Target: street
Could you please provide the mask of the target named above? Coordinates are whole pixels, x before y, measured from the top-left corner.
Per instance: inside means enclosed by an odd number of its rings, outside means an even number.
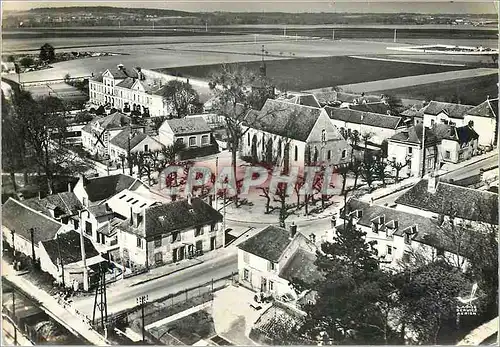
[[[231,275],[237,271],[237,255],[235,247],[227,248],[228,252],[220,257],[203,263],[193,267],[186,271],[182,271],[136,286],[124,286],[123,282],[119,281],[109,286],[107,290],[108,314],[116,313],[137,306],[136,298],[146,293],[150,302],[164,297],[168,295],[206,283],[212,280]],[[88,296],[81,298],[76,298],[72,306],[81,312],[91,317],[93,308],[94,296]]]
[[[489,158],[464,166],[459,168],[451,171],[440,177],[447,180],[451,179],[458,180],[479,174],[481,168],[488,168],[494,166],[498,166],[498,154],[497,152]]]

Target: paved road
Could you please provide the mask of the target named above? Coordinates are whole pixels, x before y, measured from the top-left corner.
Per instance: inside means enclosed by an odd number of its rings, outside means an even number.
[[[119,312],[136,306],[136,298],[144,294],[148,294],[149,301],[153,301],[174,293],[203,284],[215,279],[227,276],[237,271],[237,257],[236,248],[228,249],[228,254],[193,267],[187,271],[182,271],[139,285],[131,287],[124,287],[123,283],[119,281],[109,287],[107,292],[108,310],[108,314]],[[73,306],[81,312],[83,312],[91,317],[93,308],[93,296],[80,299],[75,299]]]
[[[498,152],[496,154],[489,158],[460,168],[443,175],[442,178],[445,179],[452,179],[457,180],[465,178],[479,174],[481,168],[488,168],[497,165],[498,167]]]

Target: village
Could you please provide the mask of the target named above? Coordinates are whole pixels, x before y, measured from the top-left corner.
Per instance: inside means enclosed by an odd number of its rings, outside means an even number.
[[[12,330],[3,330],[15,344],[57,343],[39,329],[42,313],[85,343],[97,345],[134,344],[215,346],[220,345],[437,344],[478,344],[498,335],[498,95],[487,95],[477,104],[401,98],[391,93],[353,92],[335,86],[304,90],[290,90],[270,79],[269,57],[263,42],[253,70],[226,63],[213,70],[209,80],[160,71],[156,68],[118,63],[120,54],[102,53],[102,59],[113,58],[104,70],[82,78],[70,71],[60,80],[19,82],[30,67],[56,64],[53,46],[44,44],[38,59],[20,70],[17,61],[2,61],[3,190],[2,195],[2,279],[11,288],[4,292],[4,312]],[[89,50],[67,60],[87,59]]]

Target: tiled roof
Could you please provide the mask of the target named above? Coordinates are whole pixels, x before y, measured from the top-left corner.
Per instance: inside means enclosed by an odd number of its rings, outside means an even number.
[[[402,117],[403,116],[414,118],[415,117],[419,118],[423,118],[424,115],[422,110],[418,110],[415,108],[412,107],[402,112],[401,113]]]
[[[350,105],[349,108],[350,109],[364,112],[382,114],[387,115],[390,110],[389,106],[383,102],[378,102],[374,103],[364,103],[356,105]]]
[[[100,127],[104,129],[112,129],[121,128],[130,124],[132,119],[128,116],[118,111],[114,113],[103,117],[97,117],[85,125],[81,130],[91,134],[92,128],[93,123],[98,122]]]
[[[475,130],[468,126],[461,126],[463,127],[459,127],[455,128],[456,134],[457,137],[460,144],[467,143],[468,143],[472,140],[475,140],[479,138],[479,136],[475,131]]]
[[[422,134],[423,124],[421,123],[416,125],[397,133],[390,138],[391,140],[408,143],[417,144],[422,144]],[[425,142],[426,146],[429,145],[433,145],[439,142],[439,140],[434,132],[430,128],[425,128]]]
[[[24,205],[16,200],[9,198],[6,203],[2,205],[2,224],[10,230],[14,230],[16,235],[22,235],[27,240],[31,240],[30,228],[34,228],[34,241],[36,245],[40,241],[53,239],[57,232],[63,225],[48,217],[41,213],[35,211]],[[6,237],[10,237],[10,235],[5,235]]]
[[[59,234],[57,239],[42,241],[42,243],[50,259],[55,265],[59,266],[61,257],[64,265],[66,265],[77,262],[82,260],[81,249],[80,234],[73,230],[68,232]],[[90,240],[86,237],[84,237],[84,245],[86,257],[87,259],[100,255]]]
[[[127,128],[122,131],[111,139],[110,143],[120,148],[128,150],[128,142],[130,131],[131,130]],[[138,131],[133,131],[132,136],[130,140],[130,150],[134,149],[138,144],[148,137],[148,135],[142,132]]]
[[[136,179],[126,175],[120,174],[116,174],[118,175],[105,176],[88,179],[85,185],[85,189],[87,193],[90,202],[94,202],[104,200],[109,198],[125,189],[128,189],[136,180]]]
[[[362,124],[377,127],[391,129],[396,129],[403,125],[402,118],[398,116],[394,116],[390,115],[366,112],[354,110],[346,108],[337,108],[326,106],[324,109],[326,110],[330,118],[333,119],[356,124]]]
[[[412,239],[418,242],[436,247],[444,247],[445,245],[439,241],[439,236],[443,231],[436,222],[430,218],[386,207],[371,204],[352,198],[348,201],[345,211],[348,213],[358,210],[362,211],[362,216],[358,219],[357,224],[367,227],[371,227],[372,223],[375,222],[379,224],[378,228],[379,232],[384,232],[389,229],[397,236],[403,236],[405,232],[411,232],[411,226],[417,226],[417,234],[413,235]],[[381,224],[378,218],[384,216],[384,225]],[[395,229],[395,220],[398,224]],[[344,226],[341,223],[340,227]]]
[[[83,209],[83,206],[73,192],[63,192],[61,193],[53,194],[41,199],[37,197],[24,200],[22,203],[27,206],[48,216],[51,217],[50,208],[57,207],[61,214],[62,215],[73,215],[77,214],[79,210]]]
[[[202,225],[207,225],[222,221],[222,215],[216,210],[199,198],[192,198],[190,206],[187,199],[179,200],[165,204],[151,206],[145,210],[145,226],[143,220],[136,229],[130,225],[130,219],[128,219],[121,224],[121,228],[132,233],[148,237],[157,235],[168,234],[174,231],[180,231]]]
[[[300,280],[308,284],[312,284],[316,281],[321,279],[322,277],[321,273],[318,271],[317,267],[314,263],[316,259],[316,254],[303,249],[299,248],[293,255],[280,272],[280,277],[285,279],[291,281],[295,278]]]
[[[347,93],[342,92],[338,92],[336,96],[338,102],[339,101],[345,103],[355,103],[353,102],[361,103],[364,101],[368,102],[366,103],[379,102],[381,99],[381,97],[373,95],[366,95]]]
[[[323,109],[312,107],[299,105],[277,100],[268,99],[260,111],[251,110],[245,118],[244,124],[258,130],[262,130],[274,134],[300,141],[306,141]]]
[[[294,93],[296,94],[289,94],[285,97],[281,97],[276,100],[288,102],[300,105],[314,107],[319,108],[321,107],[315,96],[312,94],[298,93]]]
[[[89,212],[96,218],[113,214],[113,211],[109,208],[107,204],[99,204],[101,205],[89,206],[88,208]]]
[[[237,246],[244,251],[273,262],[278,262],[283,252],[291,242],[290,233],[288,230],[278,227],[272,226],[268,226],[260,232]]]
[[[126,78],[117,84],[116,83],[116,87],[119,87],[129,89],[132,87],[136,80],[137,79],[135,79],[131,77],[128,77]]]
[[[458,104],[441,102],[435,101],[431,101],[428,105],[424,107],[422,111],[426,114],[433,115],[437,115],[442,112],[445,112],[449,117],[454,118],[458,118],[463,119],[466,113],[474,107],[474,106]]]
[[[177,119],[170,119],[166,121],[172,130],[175,135],[187,135],[210,132],[211,130],[205,120],[201,117],[189,117]]]
[[[498,224],[498,194],[458,186],[438,181],[435,193],[428,192],[428,180],[422,180],[395,201],[398,204],[404,205],[440,214],[449,215],[452,211],[459,218],[475,221],[479,221],[494,224]]]
[[[499,100],[500,99],[497,98],[493,99],[489,99],[485,101],[477,106],[467,111],[468,115],[485,117],[492,118],[497,118],[498,116],[498,108]]]

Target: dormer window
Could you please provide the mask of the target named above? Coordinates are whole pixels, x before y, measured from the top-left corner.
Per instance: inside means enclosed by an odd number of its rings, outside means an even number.
[[[379,219],[379,223],[382,224],[380,225],[385,224],[385,216],[380,216]]]
[[[361,210],[356,210],[355,213],[356,218],[358,218],[358,219],[362,217],[363,213],[363,211]]]
[[[415,225],[411,227],[411,232],[412,234],[416,234],[417,232],[417,226]]]
[[[410,245],[411,243],[411,237],[409,233],[405,232],[404,235],[404,240],[405,244],[406,244]]]
[[[372,222],[372,230],[374,233],[378,233],[379,225],[377,222]]]

